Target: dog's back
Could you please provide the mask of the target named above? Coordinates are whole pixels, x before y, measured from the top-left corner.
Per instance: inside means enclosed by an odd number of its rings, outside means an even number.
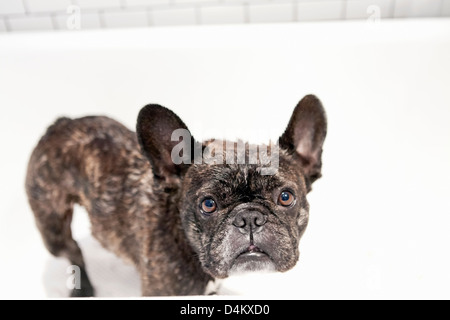
[[[26,184],[28,199],[47,248],[53,255],[67,257],[71,263],[81,267],[84,292],[73,292],[84,296],[93,294],[84,271],[85,264],[79,247],[72,237],[70,228],[74,204],[77,203],[85,207],[89,214],[92,225],[92,233],[104,246],[123,257],[136,263],[138,253],[129,249],[137,247],[134,233],[136,226],[129,225],[137,220],[127,216],[135,213],[136,210],[124,209],[128,199],[140,196],[143,177],[151,178],[148,162],[141,155],[135,134],[114,120],[104,117],[86,117],[73,120],[66,118],[60,118],[49,128],[33,152],[29,163]],[[146,181],[149,187],[151,181]]]

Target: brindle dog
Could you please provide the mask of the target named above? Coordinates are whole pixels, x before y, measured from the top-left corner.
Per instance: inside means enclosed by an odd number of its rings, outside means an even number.
[[[261,175],[262,163],[241,163],[194,161],[194,146],[198,145],[192,136],[186,141],[172,141],[171,136],[175,129],[187,129],[186,125],[171,111],[158,105],[149,105],[143,108],[138,117],[136,134],[117,122],[105,117],[88,117],[77,119],[61,118],[49,127],[32,154],[28,168],[26,187],[30,205],[46,246],[53,255],[64,257],[81,268],[81,289],[73,289],[72,296],[85,297],[94,295],[86,270],[81,250],[72,237],[71,224],[74,204],[79,204],[86,208],[92,225],[92,234],[105,248],[135,265],[141,276],[143,295],[203,295],[209,280],[224,278],[235,272],[265,270],[286,271],[292,268],[299,258],[299,241],[308,223],[309,207],[306,197],[313,182],[321,176],[321,154],[327,128],[325,112],[320,102],[315,96],[309,95],[302,99],[295,109],[286,130],[278,142],[279,169],[272,175]],[[187,147],[183,150],[191,161],[174,161],[172,151],[180,142]],[[238,144],[232,143],[233,149],[224,151],[221,156],[229,160],[230,152],[236,152]],[[211,140],[200,145],[203,151],[213,143],[223,143]],[[245,144],[245,158],[249,159],[250,145]]]

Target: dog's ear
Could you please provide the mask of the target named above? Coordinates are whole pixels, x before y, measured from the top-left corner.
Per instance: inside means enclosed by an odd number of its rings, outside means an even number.
[[[323,142],[326,136],[327,128],[327,123],[325,111],[319,99],[313,95],[307,95],[297,105],[290,120],[286,130],[279,140],[279,144],[281,148],[286,149],[289,153],[298,155],[303,169],[311,184],[316,180],[321,177],[321,168],[322,164],[321,159]]]
[[[185,172],[189,165],[186,161],[179,160],[189,158],[190,163],[192,147],[195,142],[187,127],[179,117],[169,109],[155,104],[144,106],[140,112],[137,121],[137,134],[138,140],[144,155],[149,159],[152,166],[155,177],[169,181],[172,177],[181,175]],[[176,129],[185,129],[175,132],[174,138],[172,136]],[[184,138],[181,138],[177,132],[181,132]],[[184,156],[179,156],[181,148]],[[174,154],[176,159],[172,158]]]

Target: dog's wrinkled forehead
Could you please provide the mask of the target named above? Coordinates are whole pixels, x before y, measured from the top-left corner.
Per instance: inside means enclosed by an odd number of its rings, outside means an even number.
[[[235,194],[246,196],[255,193],[261,193],[282,184],[278,177],[270,176],[261,176],[256,165],[200,165],[193,168],[194,173],[192,180],[192,184],[198,188],[193,189],[199,191],[195,193],[215,192],[216,193],[221,192],[228,195]]]
[[[287,153],[282,150],[278,150],[276,171],[272,174],[262,174],[261,169],[270,167],[274,163],[266,162],[264,159],[262,164],[258,156],[256,163],[252,164],[249,163],[249,148],[246,148],[246,163],[242,164],[232,163],[228,164],[226,160],[231,158],[230,153],[237,159],[236,149],[232,150],[224,148],[220,150],[220,157],[213,153],[216,160],[220,159],[224,160],[219,164],[211,163],[193,164],[185,177],[185,185],[189,195],[199,197],[203,195],[214,195],[222,200],[225,200],[230,197],[235,197],[250,201],[255,198],[267,196],[267,194],[273,190],[280,188],[288,187],[294,190],[302,191],[305,186],[304,178],[296,163]],[[269,162],[270,160],[270,146],[269,148]],[[268,146],[264,145],[262,147],[266,148]],[[222,141],[218,144],[221,145]]]

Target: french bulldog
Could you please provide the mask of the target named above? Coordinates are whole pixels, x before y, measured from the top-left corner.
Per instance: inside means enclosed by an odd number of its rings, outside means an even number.
[[[31,208],[47,249],[55,256],[64,257],[80,268],[80,282],[70,294],[75,297],[94,296],[94,289],[90,283],[82,253],[71,233],[71,223],[74,205],[79,204],[87,210],[92,226],[92,234],[104,247],[135,266],[140,274],[143,296],[204,295],[209,282],[237,273],[267,270],[284,272],[294,267],[299,258],[299,242],[308,224],[309,206],[306,197],[314,181],[321,177],[321,163],[322,148],[327,129],[326,115],[321,103],[314,95],[307,95],[298,103],[284,132],[276,145],[256,146],[249,143],[211,140],[200,143],[194,139],[181,119],[171,111],[159,105],[147,105],[139,112],[136,134],[108,117],[61,118],[48,128],[31,155],[26,178],[26,190]],[[265,172],[268,154],[276,165]],[[263,149],[267,151],[265,155],[251,153]],[[174,135],[176,131],[187,135]]]

